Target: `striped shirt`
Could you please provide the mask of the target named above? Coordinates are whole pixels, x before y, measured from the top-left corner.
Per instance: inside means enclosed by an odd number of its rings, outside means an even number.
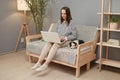
[[[56,32],[58,32],[59,36],[62,36],[67,38],[67,40],[71,41],[76,39],[77,35],[76,27],[74,26],[72,20],[71,20],[69,25],[66,24],[65,21],[61,24],[60,20],[57,24]]]

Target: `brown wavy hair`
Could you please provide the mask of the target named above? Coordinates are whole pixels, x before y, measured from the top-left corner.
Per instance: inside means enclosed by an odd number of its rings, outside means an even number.
[[[61,25],[63,23],[64,19],[63,20],[61,11],[64,10],[66,11],[66,15],[67,19],[66,20],[68,24],[67,25],[71,24],[70,23],[70,20],[72,20],[71,11],[70,13],[70,8],[65,6],[66,7],[62,7],[60,12],[60,16],[61,20],[60,18],[61,22]]]

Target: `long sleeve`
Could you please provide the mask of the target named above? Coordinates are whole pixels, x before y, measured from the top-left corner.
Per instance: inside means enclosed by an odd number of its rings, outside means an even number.
[[[59,22],[57,24],[56,32],[58,32],[59,36],[63,36],[67,38],[67,40],[72,40],[76,39],[77,31],[76,32],[76,27],[74,26],[72,20],[69,25],[68,27],[64,21],[62,24]]]
[[[74,27],[73,25],[71,28],[71,34],[67,36],[67,40],[72,40],[76,39],[77,34],[76,29],[75,25]]]

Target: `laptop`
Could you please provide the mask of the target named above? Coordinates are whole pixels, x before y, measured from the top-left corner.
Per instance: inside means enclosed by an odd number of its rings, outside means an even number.
[[[45,31],[41,31],[41,35],[42,35],[44,41],[49,42],[60,43],[60,44],[66,41],[61,42],[59,36],[57,32],[51,32]]]

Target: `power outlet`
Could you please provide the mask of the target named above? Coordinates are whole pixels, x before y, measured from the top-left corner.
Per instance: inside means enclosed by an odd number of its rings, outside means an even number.
[[[24,38],[21,38],[21,43],[25,42],[24,41]]]

